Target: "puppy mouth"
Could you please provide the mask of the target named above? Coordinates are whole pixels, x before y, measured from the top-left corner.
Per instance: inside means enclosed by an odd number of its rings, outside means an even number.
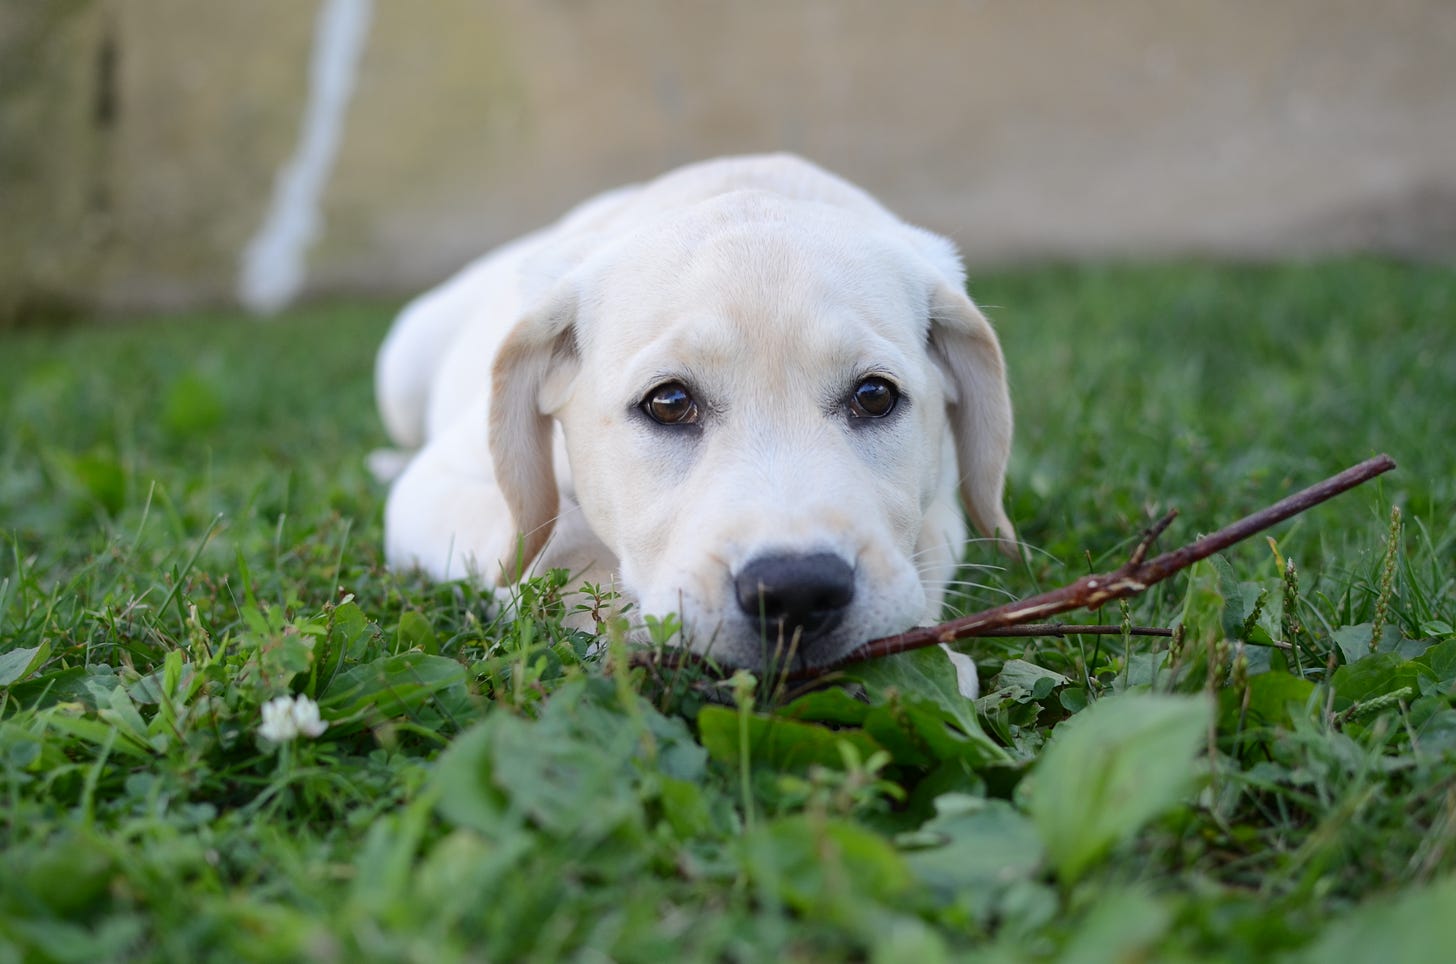
[[[780,671],[797,672],[816,669],[835,664],[857,648],[862,641],[846,634],[829,631],[807,632],[804,627],[788,626],[781,622],[773,625],[759,627],[757,657],[753,667],[766,671]]]
[[[843,661],[870,638],[863,630],[862,621],[852,613],[838,615],[812,632],[783,620],[748,619],[740,614],[727,613],[720,616],[694,618],[688,614],[675,643],[722,667],[747,669],[756,673],[797,673],[825,668]]]

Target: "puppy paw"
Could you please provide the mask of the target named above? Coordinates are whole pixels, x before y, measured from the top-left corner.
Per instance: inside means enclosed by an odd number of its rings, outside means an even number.
[[[372,477],[380,484],[389,484],[401,475],[415,455],[415,451],[393,448],[381,448],[371,451],[365,458],[365,464]]]

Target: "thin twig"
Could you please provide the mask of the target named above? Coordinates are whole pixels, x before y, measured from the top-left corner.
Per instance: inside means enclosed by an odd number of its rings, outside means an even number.
[[[1381,454],[1180,548],[1143,562],[1150,545],[1172,522],[1171,512],[1147,530],[1127,563],[1112,572],[1082,577],[1067,586],[930,627],[923,627],[869,642],[836,664],[808,671],[804,675],[819,675],[844,665],[955,640],[984,635],[1076,609],[1095,609],[1110,601],[1136,595],[1193,564],[1396,467],[1390,456]]]
[[[1179,511],[1175,508],[1168,511],[1161,519],[1145,530],[1129,560],[1129,565],[1140,565],[1144,560],[1147,553],[1155,542],[1177,517]]]
[[[977,638],[988,637],[1063,637],[1075,635],[1123,635],[1157,637],[1171,637],[1174,631],[1165,627],[1142,626],[1123,627],[1119,624],[1028,623],[979,631],[975,634]]]

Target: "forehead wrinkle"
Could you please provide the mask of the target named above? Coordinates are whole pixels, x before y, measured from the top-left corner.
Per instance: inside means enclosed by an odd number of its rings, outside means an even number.
[[[723,238],[699,258],[701,287],[716,292],[725,307],[736,310],[746,322],[793,326],[825,316],[856,315],[873,324],[877,319],[895,317],[910,309],[911,293],[903,283],[903,272],[870,242],[808,232],[763,237],[747,232]]]

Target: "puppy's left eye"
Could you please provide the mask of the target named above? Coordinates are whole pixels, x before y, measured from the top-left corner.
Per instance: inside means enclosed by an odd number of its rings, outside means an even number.
[[[687,388],[680,382],[672,381],[654,388],[640,404],[640,409],[656,422],[663,425],[691,425],[699,422],[700,412],[699,405]]]
[[[849,407],[851,415],[856,418],[884,418],[895,408],[900,396],[894,385],[882,377],[872,376],[858,383],[850,396]]]

